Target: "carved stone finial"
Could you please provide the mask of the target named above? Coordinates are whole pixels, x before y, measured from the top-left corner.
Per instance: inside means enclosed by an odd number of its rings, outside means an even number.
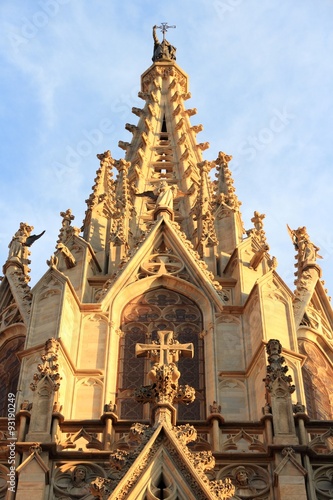
[[[53,383],[53,390],[55,391],[59,390],[61,377],[59,373],[59,365],[57,365],[59,344],[57,340],[53,338],[47,340],[45,344],[44,353],[41,357],[42,363],[38,364],[37,368],[39,373],[35,373],[33,379],[35,381],[30,384],[31,389],[35,391],[39,382],[44,378],[48,377]]]
[[[263,246],[267,246],[266,236],[265,232],[263,228],[264,227],[263,220],[265,218],[265,214],[261,214],[257,211],[254,211],[254,216],[250,219],[254,226],[254,229],[251,229],[245,232],[250,236],[251,236],[256,240]]]
[[[112,469],[119,471],[123,469],[127,462],[130,455],[128,451],[124,450],[117,449],[111,453],[109,459],[110,465]]]
[[[221,413],[221,405],[218,405],[217,401],[213,401],[213,404],[209,406],[210,410],[210,413]]]
[[[112,166],[114,163],[114,159],[113,161],[112,156],[110,150],[108,150],[103,153],[95,155],[97,156],[97,157],[100,161],[100,165],[103,166],[104,164],[110,166]]]
[[[68,209],[64,212],[60,212],[60,216],[62,217],[62,226],[60,230],[57,242],[57,249],[59,249],[59,245],[64,244],[68,239],[68,238],[74,234],[79,234],[80,230],[80,229],[73,226],[71,226],[71,222],[75,219],[75,217],[72,213],[71,209]]]
[[[58,401],[54,401],[52,411],[52,413],[60,413],[62,410],[62,406]]]
[[[236,196],[235,191],[234,182],[232,176],[231,171],[228,164],[232,160],[232,156],[220,151],[218,157],[214,162],[216,166],[217,172],[216,176],[218,180],[215,182],[216,190],[216,205],[223,205],[228,208],[234,211],[238,211],[241,204]]]
[[[286,373],[289,369],[288,366],[282,366],[285,362],[285,358],[279,354],[282,352],[282,346],[280,342],[276,339],[272,339],[267,342],[266,350],[268,355],[268,359],[267,374],[264,380],[267,391],[271,393],[273,384],[276,379],[279,379],[286,383],[288,387],[288,391],[292,394],[295,390],[295,386],[291,384],[292,380],[291,375],[286,375]]]
[[[111,479],[109,479],[101,477],[98,477],[92,481],[90,485],[92,495],[101,499],[108,499],[111,494],[114,488],[114,481]]]
[[[227,154],[221,151],[220,151],[218,155],[218,157],[216,161],[214,162],[218,165],[221,165],[228,166],[228,164],[232,159],[233,158],[231,155],[227,155]]]

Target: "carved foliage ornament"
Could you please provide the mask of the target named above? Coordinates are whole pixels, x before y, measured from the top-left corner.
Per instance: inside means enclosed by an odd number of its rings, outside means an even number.
[[[235,486],[232,483],[230,478],[226,478],[225,480],[219,480],[211,481],[210,485],[210,489],[217,499],[221,500],[225,500],[229,499],[233,497],[236,490]]]
[[[136,401],[143,403],[151,402],[152,403],[177,403],[182,402],[187,404],[193,402],[195,399],[195,389],[187,385],[178,385],[179,372],[175,364],[172,363],[168,365],[158,366],[158,364],[154,365],[150,373],[154,375],[154,382],[150,385],[141,387],[135,390],[134,394]]]
[[[285,362],[285,358],[280,355],[282,348],[281,343],[275,339],[270,339],[266,347],[266,350],[268,355],[268,359],[267,374],[264,380],[268,392],[272,392],[273,385],[274,381],[278,379],[286,383],[288,387],[288,391],[292,394],[295,390],[295,386],[291,384],[292,378],[289,374],[287,377],[286,373],[289,369],[288,366],[282,366]]]
[[[59,371],[59,365],[57,365],[59,344],[58,341],[53,338],[47,340],[45,344],[44,353],[41,357],[42,363],[37,365],[38,373],[35,373],[33,379],[35,381],[30,384],[30,388],[35,391],[39,382],[46,377],[53,382],[53,390],[55,391],[59,390],[61,377]]]

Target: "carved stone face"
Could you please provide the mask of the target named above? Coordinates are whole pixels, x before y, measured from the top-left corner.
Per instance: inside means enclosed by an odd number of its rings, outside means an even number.
[[[247,471],[243,468],[239,468],[236,473],[236,478],[237,482],[241,485],[247,485],[248,483],[248,475]]]
[[[86,476],[86,470],[82,467],[79,466],[74,469],[73,477],[74,481],[79,482],[79,483],[85,480]]]

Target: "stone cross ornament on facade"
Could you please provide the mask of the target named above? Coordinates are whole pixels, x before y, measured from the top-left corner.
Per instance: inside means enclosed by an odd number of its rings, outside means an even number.
[[[193,358],[194,352],[193,343],[181,344],[173,338],[173,332],[166,330],[156,332],[158,333],[159,343],[145,344],[136,344],[135,351],[137,357],[140,357],[149,355],[156,362],[158,358],[158,363],[160,366],[178,362],[180,354],[185,357]]]
[[[182,402],[187,404],[194,401],[195,397],[195,389],[187,385],[182,386],[178,384],[180,373],[176,365],[180,356],[193,358],[194,350],[192,343],[181,344],[173,338],[173,331],[159,331],[158,334],[159,341],[148,344],[137,344],[135,350],[136,356],[140,357],[144,356],[148,357],[153,361],[153,365],[148,374],[148,378],[151,383],[150,385],[141,387],[135,391],[134,396],[138,402],[146,403],[149,402],[159,406],[164,405],[171,407],[173,403],[177,403]]]

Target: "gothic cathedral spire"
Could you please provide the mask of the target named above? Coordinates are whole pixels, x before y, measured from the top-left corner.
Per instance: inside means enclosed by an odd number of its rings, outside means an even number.
[[[277,260],[270,255],[263,222],[265,215],[255,210],[250,229],[245,230],[229,164],[233,157],[221,151],[213,161],[202,156],[210,144],[196,141],[203,125],[191,123],[197,110],[186,105],[190,96],[187,75],[176,63],[176,49],[166,40],[167,22],[153,28],[153,63],[141,76],[142,108],[132,108],[137,123],[125,126],[132,140],[119,142],[124,158],[114,159],[109,150],[98,155],[99,165],[81,229],[72,225],[74,216],[69,208],[61,213],[61,229],[46,272],[32,289],[29,284],[29,254],[32,226],[22,222],[10,244],[0,289],[0,500],[5,499],[9,476],[11,500],[24,498],[34,492],[34,499],[159,499],[163,498],[227,500],[288,498],[300,500],[332,498],[332,474],[333,312],[321,280],[317,246],[312,243],[305,227],[289,231],[297,253],[296,292],[292,292],[277,272]],[[163,31],[162,42],[157,38],[156,29]]]

